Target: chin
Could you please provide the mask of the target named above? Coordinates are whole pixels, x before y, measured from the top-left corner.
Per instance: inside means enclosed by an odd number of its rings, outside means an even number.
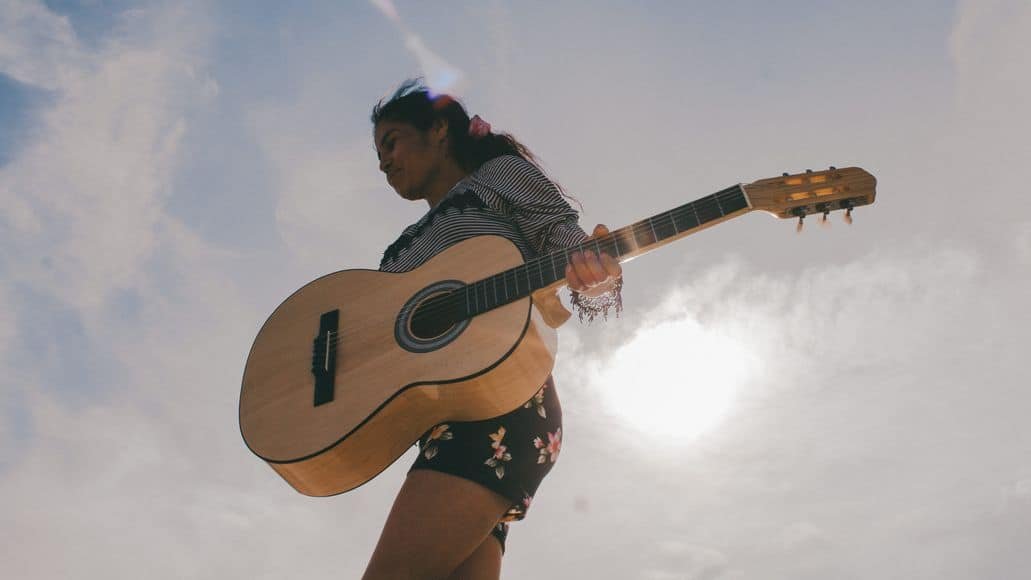
[[[421,200],[424,196],[418,192],[412,191],[404,191],[398,190],[397,192],[399,196],[407,200],[414,201]]]

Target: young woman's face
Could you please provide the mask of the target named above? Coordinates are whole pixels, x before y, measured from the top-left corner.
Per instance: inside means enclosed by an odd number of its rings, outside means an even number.
[[[421,132],[411,125],[396,121],[385,120],[378,123],[374,132],[375,146],[379,160],[379,168],[386,174],[387,182],[401,197],[411,200],[422,199],[429,184],[439,171],[440,165],[443,158],[441,146],[433,144],[433,137],[436,132],[432,129],[426,132]]]

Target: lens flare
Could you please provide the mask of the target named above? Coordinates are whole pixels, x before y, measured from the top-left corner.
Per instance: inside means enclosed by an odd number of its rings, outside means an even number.
[[[619,348],[599,373],[598,379],[606,408],[631,426],[647,434],[663,440],[688,441],[716,427],[733,404],[738,387],[753,375],[757,365],[755,357],[737,340],[705,327],[693,319],[687,318],[660,324],[638,332],[631,341]]]
[[[465,77],[464,73],[428,48],[420,37],[406,26],[394,4],[391,0],[368,0],[375,7],[398,28],[404,38],[405,45],[418,61],[427,85],[434,93],[461,93],[465,87]]]

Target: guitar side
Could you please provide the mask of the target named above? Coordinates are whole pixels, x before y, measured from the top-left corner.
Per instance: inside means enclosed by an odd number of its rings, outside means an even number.
[[[416,353],[402,348],[395,337],[395,321],[406,301],[427,286],[441,280],[476,281],[503,266],[523,263],[517,248],[502,237],[484,236],[460,242],[410,273],[394,274],[368,270],[346,270],[322,277],[297,290],[270,317],[257,336],[245,367],[240,404],[240,429],[249,449],[268,463],[297,490],[307,495],[324,496],[348,491],[371,479],[404,453],[420,435],[433,425],[447,420],[479,420],[506,413],[529,399],[551,372],[557,347],[555,331],[545,323],[531,298],[525,298],[470,319],[469,325],[449,344],[435,351]],[[318,332],[320,314],[338,309],[340,320],[335,355],[335,393],[331,403],[313,405],[312,338]]]

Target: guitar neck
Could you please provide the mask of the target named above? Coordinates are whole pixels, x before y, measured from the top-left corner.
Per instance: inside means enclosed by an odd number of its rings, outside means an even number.
[[[696,232],[747,212],[752,208],[741,185],[736,185],[710,195],[610,232],[608,235],[529,260],[521,265],[469,284],[463,289],[456,291],[456,299],[464,298],[465,317],[472,317],[544,289],[555,289],[565,283],[565,268],[570,262],[571,254],[588,250],[597,253],[605,253],[624,262]]]

